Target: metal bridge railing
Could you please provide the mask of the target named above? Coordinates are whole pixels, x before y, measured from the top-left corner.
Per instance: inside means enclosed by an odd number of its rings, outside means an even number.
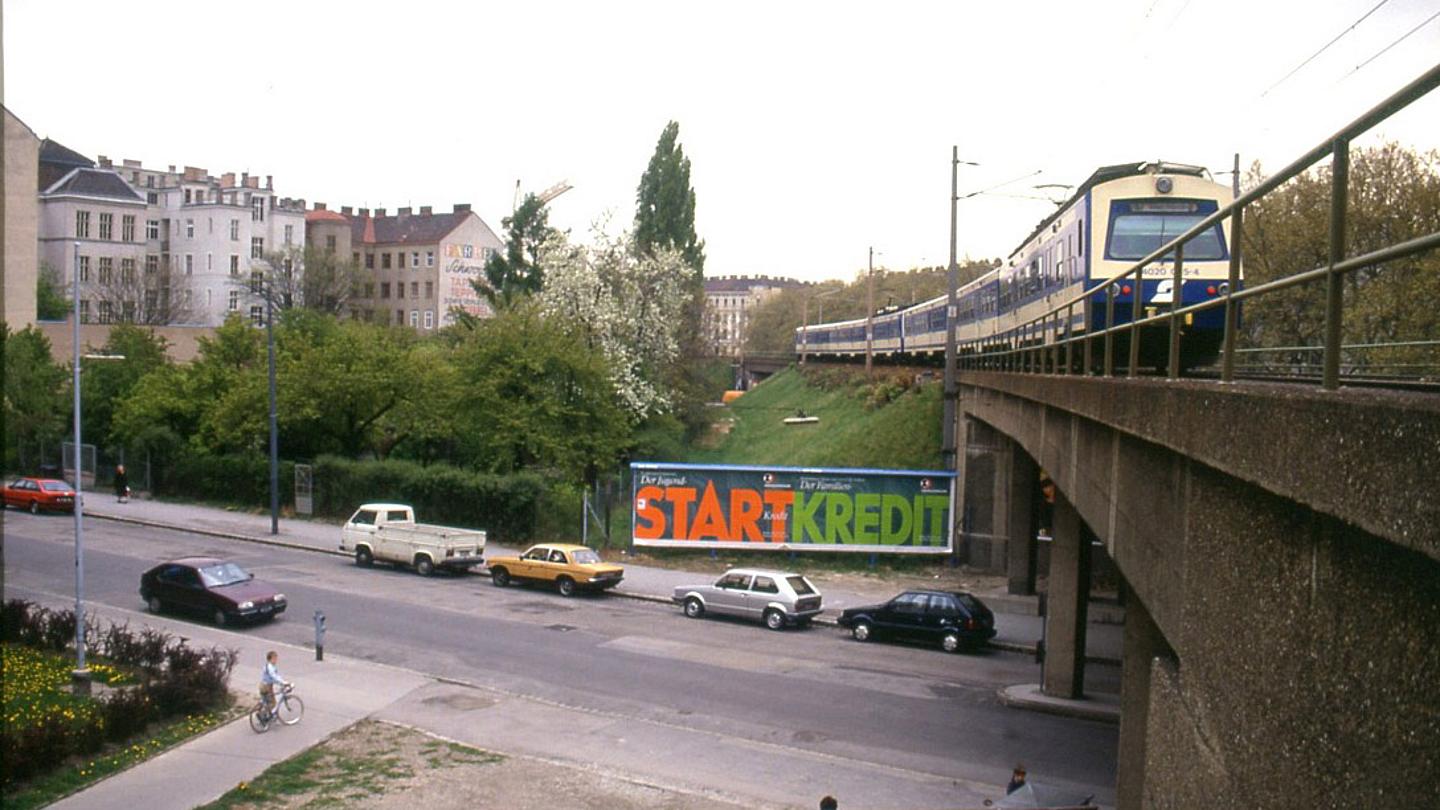
[[[1311,282],[1325,281],[1325,328],[1320,365],[1322,386],[1327,389],[1338,389],[1342,359],[1343,279],[1348,273],[1440,248],[1440,231],[1357,256],[1345,258],[1350,142],[1440,86],[1439,64],[1261,183],[1123,271],[1059,303],[1045,313],[1003,333],[960,343],[959,364],[965,368],[1065,374],[1075,369],[1076,343],[1082,355],[1081,373],[1092,373],[1096,341],[1101,342],[1103,376],[1115,376],[1115,338],[1122,333],[1128,337],[1127,377],[1137,376],[1143,330],[1148,326],[1168,326],[1167,373],[1173,379],[1180,376],[1180,338],[1186,316],[1224,306],[1224,329],[1221,350],[1221,380],[1234,380],[1236,355],[1247,350],[1235,346],[1240,302]],[[1239,289],[1244,209],[1327,157],[1332,155],[1330,223],[1328,262],[1323,266],[1243,290]],[[1173,253],[1172,288],[1177,301],[1182,287],[1185,243],[1230,217],[1228,283],[1221,297],[1144,316],[1142,269],[1147,265]],[[1135,287],[1130,321],[1115,323],[1116,292],[1132,281]],[[1104,291],[1104,329],[1091,329],[1095,293]],[[1074,325],[1077,312],[1082,314],[1086,329],[1078,334]]]

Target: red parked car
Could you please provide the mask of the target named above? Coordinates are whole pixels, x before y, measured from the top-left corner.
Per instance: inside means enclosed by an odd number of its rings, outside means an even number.
[[[141,578],[139,592],[151,611],[157,613],[169,609],[212,617],[216,625],[222,625],[272,620],[287,609],[287,598],[272,586],[257,580],[236,563],[210,557],[188,557],[162,563],[144,573]]]
[[[27,478],[15,479],[5,485],[3,495],[4,504],[13,508],[28,509],[33,515],[43,510],[49,511],[74,512],[75,492],[66,481],[44,478]]]

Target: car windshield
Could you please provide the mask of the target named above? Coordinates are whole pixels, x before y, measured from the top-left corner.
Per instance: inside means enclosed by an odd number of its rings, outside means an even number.
[[[250,579],[251,575],[235,563],[221,563],[203,567],[199,569],[203,583],[207,587],[217,587],[232,584]]]
[[[578,564],[593,564],[601,562],[601,558],[595,551],[588,549],[573,551],[571,555],[574,562]]]
[[[56,492],[66,492],[71,488],[66,484],[62,482],[44,482],[41,486],[45,491]]]
[[[815,589],[803,576],[795,575],[787,578],[787,581],[797,595],[802,596],[816,593]]]

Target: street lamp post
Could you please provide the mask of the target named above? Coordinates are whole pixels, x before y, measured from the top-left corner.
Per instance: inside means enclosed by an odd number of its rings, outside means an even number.
[[[81,355],[80,263],[80,242],[74,242],[74,281],[72,288],[74,299],[72,334],[73,353],[72,374],[74,448],[74,503],[73,508],[75,543],[75,630],[76,666],[71,675],[73,691],[78,695],[89,695],[91,690],[91,675],[86,663],[85,620],[84,607],[83,506],[81,365],[82,359],[124,360],[124,355]]]
[[[950,235],[947,286],[946,330],[944,382],[943,433],[942,456],[946,470],[957,470],[957,450],[956,427],[958,390],[956,376],[956,334],[957,294],[959,283],[957,256],[958,165],[976,166],[980,164],[958,159],[958,146],[952,146],[952,168],[950,206]]]

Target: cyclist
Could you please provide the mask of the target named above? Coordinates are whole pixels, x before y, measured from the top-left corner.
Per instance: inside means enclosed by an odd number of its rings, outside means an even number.
[[[272,649],[266,653],[266,663],[263,669],[259,688],[262,701],[267,716],[273,716],[276,703],[275,696],[275,686],[289,686],[291,683],[283,678],[278,669],[278,653]]]

